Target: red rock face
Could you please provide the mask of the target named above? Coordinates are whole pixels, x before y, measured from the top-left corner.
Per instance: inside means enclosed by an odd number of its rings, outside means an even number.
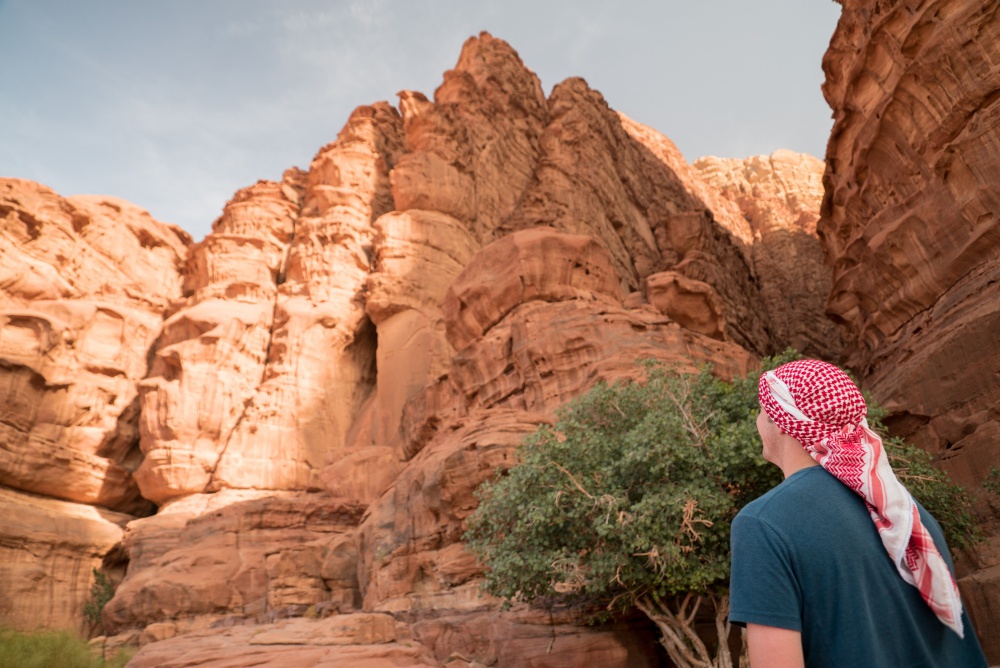
[[[147,353],[161,331],[162,314],[181,293],[180,268],[191,240],[182,230],[158,222],[136,206],[110,197],[82,196],[63,198],[44,186],[15,179],[0,179],[0,412],[0,531],[3,556],[0,560],[0,625],[67,627],[87,631],[82,612],[93,581],[92,569],[106,561],[113,580],[117,576],[114,552],[128,519],[151,512],[152,505],[140,495],[133,474],[139,462],[137,385],[147,373]]]
[[[369,271],[369,255],[374,234],[371,221],[392,207],[387,174],[400,145],[400,120],[396,111],[383,104],[357,109],[336,141],[319,152],[307,175],[291,169],[281,183],[261,182],[236,194],[206,240],[194,248],[185,275],[189,296],[185,305],[166,321],[150,376],[142,382],[142,445],[145,458],[137,476],[145,496],[159,503],[188,494],[225,489],[321,489],[319,474],[331,454],[341,452],[355,412],[373,387],[375,368],[375,337],[362,294]]]
[[[822,182],[824,163],[810,156],[783,150],[768,156],[759,156],[743,160],[708,157],[697,160],[694,164],[702,178],[735,204],[750,228],[752,262],[757,271],[767,315],[776,338],[806,355],[823,359],[837,359],[843,351],[841,337],[835,325],[825,313],[826,299],[832,287],[831,273],[816,231],[823,191]]]
[[[421,665],[652,666],[665,660],[649,624],[633,619],[591,628],[581,614],[504,611],[479,593],[480,567],[462,545],[463,522],[475,507],[475,487],[511,462],[523,437],[597,382],[636,378],[638,358],[656,358],[689,370],[708,362],[724,378],[743,373],[761,356],[797,342],[829,355],[840,343],[826,339],[816,299],[781,310],[777,294],[803,295],[830,280],[815,258],[818,162],[795,154],[692,168],[667,138],[616,113],[579,78],[561,83],[546,100],[537,78],[506,43],[483,34],[468,41],[431,101],[417,92],[402,92],[399,112],[384,102],[359,108],[305,171],[289,169],[280,182],[260,182],[236,193],[206,239],[190,248],[155,242],[171,230],[153,224],[139,238],[154,256],[140,265],[157,279],[135,319],[126,411],[115,413],[122,445],[129,444],[138,490],[161,507],[156,515],[131,522],[123,538],[129,572],[103,613],[109,648],[126,641],[144,645],[135,665],[240,665],[263,657],[290,665]],[[7,281],[21,308],[67,298],[73,285],[22,252],[23,271]],[[38,354],[9,375],[22,385],[47,372],[46,391],[65,402],[60,376],[68,361],[39,369]],[[8,217],[12,253],[31,246],[34,214]],[[21,407],[16,412],[27,434],[58,423]],[[27,491],[56,495],[12,465],[5,474]],[[110,295],[137,278],[115,274],[90,290]],[[112,329],[104,319],[60,308],[60,322],[93,319],[104,333]],[[18,346],[27,361],[29,336],[11,328]],[[101,474],[104,488],[125,489],[110,472]],[[45,343],[78,355],[81,344]],[[103,496],[73,499],[99,505]]]
[[[41,626],[69,629],[85,634],[93,631],[93,625],[85,620],[84,611],[94,580],[92,569],[103,567],[113,583],[121,579],[120,548],[124,527],[134,516],[88,505],[48,498],[0,487],[0,580],[3,584],[3,593],[0,597],[0,622],[3,626],[29,629]]]
[[[147,374],[147,351],[160,333],[162,314],[180,294],[179,264],[184,260],[190,239],[181,230],[163,225],[133,205],[112,198],[80,197],[65,199],[43,186],[14,179],[1,179],[0,184],[0,287],[0,358],[4,362],[0,382],[5,386],[0,431],[0,484],[32,493],[131,512],[146,509],[131,475],[140,458],[136,446],[136,383]]]
[[[1000,137],[997,100],[1000,74],[991,64],[1000,43],[1000,19],[992,6],[962,0],[949,2],[847,2],[824,62],[826,97],[834,111],[835,123],[828,148],[823,209],[818,231],[834,264],[833,283],[827,312],[844,327],[847,362],[888,409],[892,428],[941,458],[942,465],[976,493],[992,465],[1000,463],[1000,382],[1000,351],[997,333],[1000,329],[1000,194],[995,186],[1000,169]],[[981,567],[995,566],[965,585],[973,619],[980,631],[998,628],[996,538],[979,556]],[[1000,661],[1000,642],[994,632],[983,635],[988,655]]]

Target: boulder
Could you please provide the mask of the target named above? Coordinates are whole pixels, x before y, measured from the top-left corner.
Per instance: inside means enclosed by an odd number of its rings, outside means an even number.
[[[95,582],[94,569],[104,569],[112,585],[122,577],[120,546],[125,525],[133,516],[97,508],[91,505],[73,503],[0,487],[0,584],[0,626],[25,631],[41,629],[69,629],[81,633],[93,631],[93,623],[84,616],[84,608],[93,601],[91,588]]]

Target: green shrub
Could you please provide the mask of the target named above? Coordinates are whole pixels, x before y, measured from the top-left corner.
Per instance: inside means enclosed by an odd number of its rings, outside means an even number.
[[[65,631],[44,631],[32,633],[25,633],[3,629],[0,633],[0,668],[123,668],[130,658],[129,653],[121,652],[111,661],[105,661],[90,647],[84,639]]]
[[[480,506],[468,520],[467,544],[486,567],[484,589],[506,601],[559,601],[572,605],[603,605],[597,620],[635,606],[647,614],[662,632],[661,642],[677,665],[732,666],[728,645],[729,524],[742,507],[782,481],[781,470],[764,460],[756,428],[758,371],[725,383],[704,370],[696,374],[681,374],[651,362],[643,362],[645,382],[598,386],[561,409],[553,426],[544,426],[528,437],[518,454],[518,463],[479,489]],[[972,538],[975,528],[959,489],[922,452],[896,439],[886,439],[886,449],[905,485],[940,520],[953,544],[960,547]],[[708,645],[693,630],[697,610],[714,611],[716,638]],[[780,357],[764,360],[765,369],[799,357],[789,350]],[[878,430],[882,412],[875,406],[872,423]]]
[[[992,466],[989,474],[982,484],[983,487],[990,492],[1000,495],[1000,470],[996,466]]]
[[[86,602],[83,610],[85,619],[94,624],[101,625],[101,613],[104,607],[112,598],[115,590],[103,572],[95,568],[91,570],[95,579],[90,590],[90,597]]]

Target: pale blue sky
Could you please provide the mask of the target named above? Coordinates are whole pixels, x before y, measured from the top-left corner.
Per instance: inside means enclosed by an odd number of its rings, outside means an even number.
[[[64,195],[88,193],[116,195],[146,208],[158,219],[179,224],[201,240],[233,191],[260,178],[277,179],[288,166],[306,167],[317,150],[334,138],[354,107],[384,99],[396,103],[395,93],[404,88],[432,94],[444,71],[454,66],[464,40],[484,29],[509,42],[540,78],[546,92],[568,76],[581,76],[604,95],[611,106],[671,137],[690,162],[703,155],[743,157],[786,148],[822,157],[832,121],[821,93],[821,60],[841,10],[832,0],[508,0],[502,2],[465,0],[86,0],[0,0],[0,175],[38,180]]]

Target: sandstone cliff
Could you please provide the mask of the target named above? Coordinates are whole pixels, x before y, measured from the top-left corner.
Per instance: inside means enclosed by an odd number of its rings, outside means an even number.
[[[15,179],[0,179],[0,391],[3,396],[0,420],[0,553],[0,623],[80,627],[94,567],[118,568],[116,547],[128,520],[151,511],[153,505],[141,496],[132,474],[143,458],[139,450],[137,385],[148,371],[148,351],[161,332],[162,315],[181,294],[180,268],[191,240],[182,230],[159,223],[135,205],[109,197],[79,196],[65,199],[41,185]]]
[[[707,157],[697,160],[693,165],[707,182],[716,187],[735,204],[750,227],[751,256],[761,284],[761,292],[771,324],[777,337],[805,355],[825,359],[837,359],[843,350],[840,333],[825,312],[826,299],[832,287],[831,275],[816,229],[823,192],[822,177],[824,164],[811,156],[781,150],[769,156],[760,156],[742,160]]]
[[[384,102],[358,108],[306,170],[289,169],[279,182],[261,181],[236,193],[206,239],[197,244],[121,201],[59,197],[34,183],[4,181],[3,279],[0,283],[0,379],[12,387],[3,428],[14,430],[0,449],[0,503],[67,531],[72,540],[60,541],[12,519],[0,519],[11,567],[0,570],[0,592],[17,580],[52,582],[51,589],[20,586],[17,602],[0,604],[0,621],[25,626],[78,623],[92,565],[128,563],[128,573],[103,614],[109,649],[125,641],[143,645],[133,666],[248,665],[415,665],[654,666],[662,662],[654,630],[640,618],[592,628],[567,611],[503,611],[479,593],[480,569],[461,543],[464,519],[475,509],[475,486],[511,462],[521,439],[597,381],[633,377],[638,357],[655,357],[688,368],[707,361],[724,377],[744,372],[759,356],[793,345],[820,357],[837,358],[846,343],[851,364],[873,370],[891,342],[863,349],[850,325],[840,333],[822,311],[836,311],[847,283],[825,263],[824,250],[840,258],[832,230],[861,224],[826,199],[826,218],[818,224],[823,162],[787,152],[743,160],[703,159],[689,166],[668,138],[615,112],[582,79],[567,79],[546,98],[538,80],[507,44],[484,33],[469,40],[433,97],[402,91],[398,110]],[[861,34],[853,8],[826,64],[832,73]],[[915,388],[893,386],[882,400],[906,407]],[[826,180],[859,178],[832,162]],[[108,234],[111,223],[129,234]]]
[[[1000,168],[999,104],[1000,72],[991,64],[1000,52],[1000,17],[991,3],[957,0],[880,2],[845,0],[842,17],[824,60],[826,98],[834,111],[835,122],[828,148],[822,218],[817,227],[833,266],[833,285],[826,308],[844,331],[846,362],[892,413],[889,423],[894,430],[938,456],[957,481],[970,487],[983,510],[996,501],[983,497],[980,484],[1000,458],[1000,338],[1000,194],[996,186]],[[962,584],[974,622],[982,633],[988,655],[1000,661],[1000,605],[1000,553],[996,537],[972,561],[983,569]]]
[[[183,272],[185,296],[167,316],[148,377],[140,383],[142,465],[135,476],[144,495],[163,505],[156,516],[129,524],[124,543],[131,560],[128,575],[104,614],[108,630],[149,645],[136,661],[171,666],[193,637],[206,637],[204,648],[248,642],[286,617],[355,615],[357,632],[375,634],[367,659],[390,665],[393,642],[419,642],[432,666],[453,656],[516,665],[548,644],[550,665],[641,665],[657,655],[651,630],[640,625],[587,629],[572,615],[557,623],[527,610],[500,615],[478,592],[479,567],[461,545],[462,521],[474,507],[473,489],[509,460],[523,436],[597,381],[633,376],[636,357],[653,356],[683,364],[710,361],[727,377],[745,370],[755,356],[787,343],[773,336],[746,238],[733,235],[700,197],[709,193],[734,228],[749,228],[741,214],[685,164],[667,139],[616,114],[579,79],[564,83],[546,100],[537,79],[508,45],[485,34],[469,42],[431,101],[418,92],[401,92],[400,113],[383,103],[356,110],[336,141],[321,150],[307,172],[288,171],[282,183],[259,183],[237,194],[204,242],[193,246]],[[388,613],[402,625],[387,636],[379,634]],[[301,620],[312,645],[322,633]]]

